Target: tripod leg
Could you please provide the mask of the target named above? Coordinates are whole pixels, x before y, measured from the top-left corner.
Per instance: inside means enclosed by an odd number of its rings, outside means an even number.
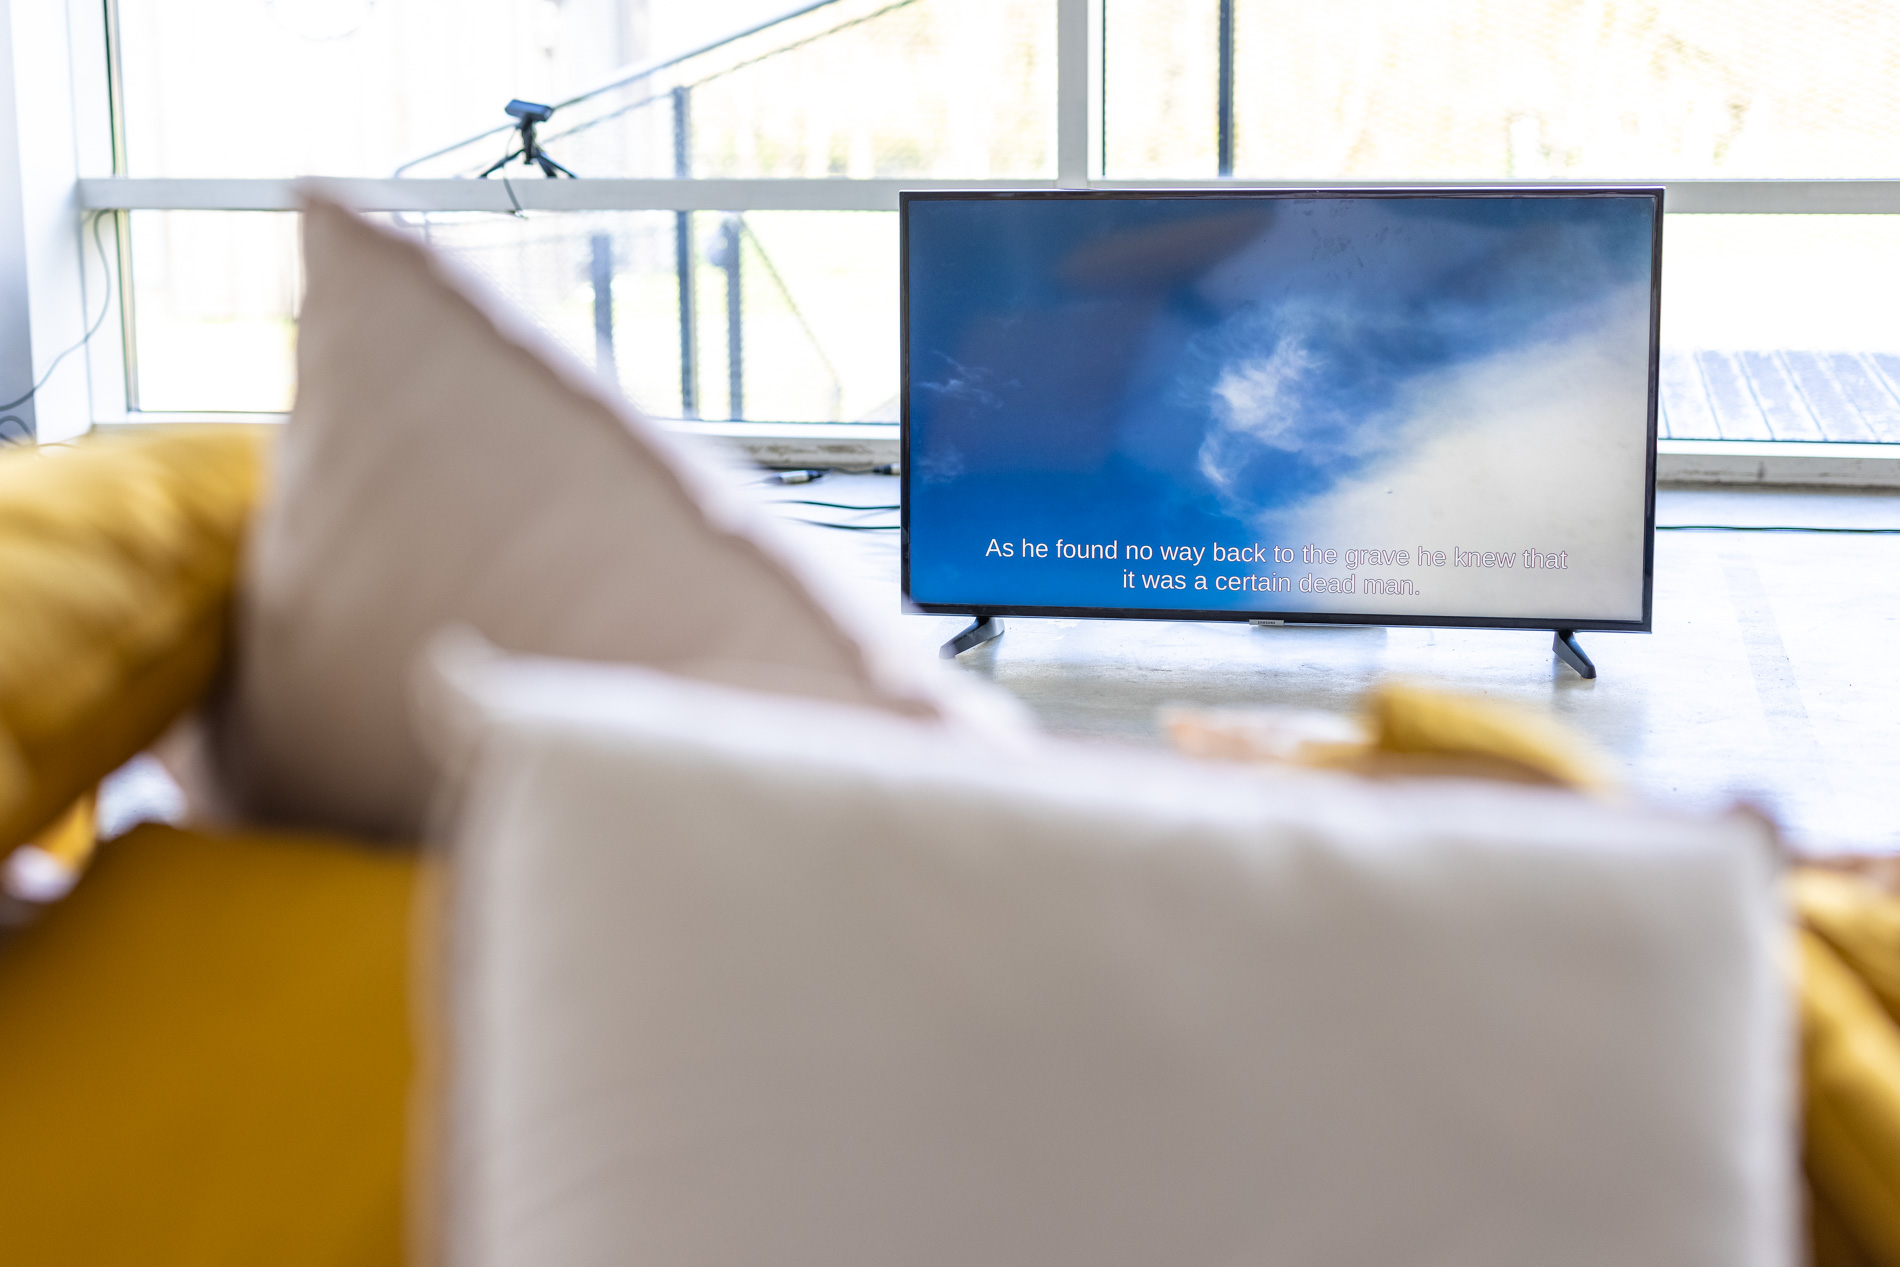
[[[522,156],[523,151],[517,150],[509,153],[481,173],[476,179],[485,178],[504,168],[507,164]]]
[[[551,178],[557,173],[570,178],[577,178],[574,173],[563,165],[550,158],[543,152],[539,157],[544,172]]]

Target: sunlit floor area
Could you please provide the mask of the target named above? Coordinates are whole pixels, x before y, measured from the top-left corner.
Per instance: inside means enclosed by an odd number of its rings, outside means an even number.
[[[1900,634],[1900,496],[1666,489],[1659,494],[1653,634],[1581,634],[1600,676],[1585,681],[1552,657],[1549,632],[1345,627],[1277,627],[1185,622],[1008,619],[1005,637],[963,655],[959,667],[991,678],[1023,700],[1054,733],[1095,741],[1160,745],[1159,710],[1173,704],[1351,710],[1371,683],[1401,675],[1549,708],[1605,749],[1639,795],[1697,807],[1743,799],[1771,813],[1795,849],[1814,855],[1849,850],[1900,851],[1900,788],[1892,783],[1892,754],[1900,748],[1900,685],[1887,652]],[[897,603],[899,551],[895,533],[810,530],[800,534],[841,563],[887,608]],[[827,499],[870,505],[896,502],[895,478],[835,475],[817,486]],[[908,616],[897,623],[921,657],[968,622],[942,616]]]

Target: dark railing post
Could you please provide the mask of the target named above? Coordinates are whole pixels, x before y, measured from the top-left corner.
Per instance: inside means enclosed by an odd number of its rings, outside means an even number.
[[[728,217],[723,227],[722,260],[726,273],[727,341],[729,380],[729,416],[733,421],[744,418],[742,290],[741,254],[743,223],[739,215],[735,214]]]
[[[692,211],[678,211],[676,215],[676,266],[678,278],[680,336],[681,414],[687,418],[699,417],[697,385],[696,249]],[[690,88],[678,85],[672,91],[674,134],[674,176],[686,180],[691,174]]]
[[[1098,8],[1100,27],[1100,78],[1098,83],[1100,168],[1102,177],[1110,175],[1109,149],[1109,77],[1108,62],[1109,58],[1108,25],[1110,5],[1103,3]]]
[[[605,377],[618,379],[614,348],[612,287],[614,271],[612,239],[607,233],[592,235],[590,242],[591,251],[590,272],[593,296],[596,368]]]
[[[1232,176],[1234,164],[1234,0],[1219,0],[1218,108],[1217,139],[1218,175],[1223,178]]]

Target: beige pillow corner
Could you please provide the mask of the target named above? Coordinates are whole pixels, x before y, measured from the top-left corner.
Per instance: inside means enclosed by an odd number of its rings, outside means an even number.
[[[409,718],[410,676],[425,640],[447,625],[464,624],[507,651],[629,663],[924,716],[942,715],[947,694],[934,675],[891,654],[824,603],[704,460],[672,441],[480,285],[413,237],[368,221],[313,186],[303,189],[303,244],[307,289],[298,332],[299,395],[281,447],[274,495],[259,514],[244,572],[235,671],[217,712],[214,748],[222,782],[247,816],[411,840],[425,823],[436,772]]]

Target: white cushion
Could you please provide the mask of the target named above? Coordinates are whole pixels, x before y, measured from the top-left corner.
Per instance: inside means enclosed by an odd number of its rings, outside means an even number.
[[[1766,1265],[1792,1262],[1790,1054],[1774,952],[1779,930],[1769,832],[1753,819],[1691,820],[1499,784],[1372,785],[1334,776],[1278,777],[1052,746],[998,753],[935,728],[847,707],[785,701],[633,669],[456,660],[448,672],[484,732],[465,788],[454,885],[447,1242],[456,1267],[761,1264],[783,1267],[1151,1267],[1155,1264]]]
[[[307,293],[299,321],[299,395],[282,444],[273,492],[260,513],[243,574],[236,674],[217,723],[216,748],[225,793],[247,815],[412,839],[422,830],[434,774],[408,722],[408,680],[419,645],[448,621],[466,622],[511,650],[656,664],[680,673],[930,715],[944,704],[936,673],[912,672],[819,597],[777,539],[687,454],[517,316],[414,239],[371,223],[313,193],[302,209]]]

